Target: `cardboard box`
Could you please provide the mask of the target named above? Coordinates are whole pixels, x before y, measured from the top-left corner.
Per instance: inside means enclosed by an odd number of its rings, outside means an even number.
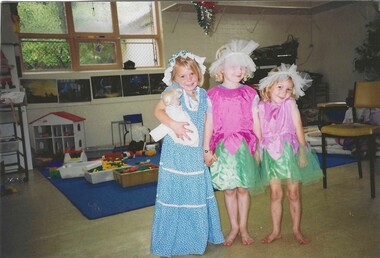
[[[153,168],[151,169],[144,170],[133,172],[127,172],[121,173],[119,172],[123,169],[114,169],[113,173],[114,175],[115,181],[123,187],[126,187],[155,182],[158,180],[158,168]]]
[[[96,161],[92,161],[88,162],[85,162],[69,163],[62,165],[64,166],[59,167],[59,171],[61,176],[61,178],[65,179],[66,178],[83,177],[84,175],[84,168],[87,167],[95,165],[93,164],[98,164],[98,162]]]

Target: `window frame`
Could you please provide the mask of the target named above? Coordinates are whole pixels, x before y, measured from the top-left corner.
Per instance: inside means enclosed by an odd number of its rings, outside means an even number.
[[[111,11],[113,32],[109,33],[79,32],[75,32],[71,2],[66,2],[64,3],[66,15],[67,29],[67,34],[54,34],[32,33],[19,33],[20,42],[23,39],[65,39],[69,45],[71,62],[71,69],[67,69],[31,70],[25,69],[21,48],[20,54],[22,65],[22,71],[25,73],[48,72],[54,72],[83,71],[106,70],[114,70],[123,69],[121,44],[121,40],[126,39],[154,39],[157,43],[158,66],[142,66],[136,68],[143,68],[147,69],[154,68],[163,68],[163,62],[162,39],[159,9],[159,5],[157,0],[147,1],[148,2],[152,2],[154,5],[153,19],[156,25],[156,34],[143,35],[135,34],[121,35],[119,32],[119,26],[116,1],[108,1],[111,7]],[[80,65],[79,46],[79,42],[92,42],[101,43],[102,41],[107,42],[115,42],[115,63],[110,64]]]

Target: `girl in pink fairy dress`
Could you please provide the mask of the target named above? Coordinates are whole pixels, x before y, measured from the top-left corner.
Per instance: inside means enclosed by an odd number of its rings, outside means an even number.
[[[250,55],[258,45],[255,41],[234,40],[217,51],[217,60],[213,62],[210,68],[210,73],[220,84],[215,86],[208,91],[212,109],[212,119],[207,119],[205,127],[204,149],[206,165],[209,161],[216,161],[211,165],[210,170],[214,188],[224,191],[225,202],[230,222],[230,231],[225,239],[224,246],[231,246],[239,233],[243,245],[251,245],[254,241],[248,231],[248,215],[250,204],[250,192],[263,191],[259,173],[259,164],[255,157],[257,142],[260,135],[260,127],[258,120],[257,106],[259,99],[258,95],[254,89],[246,85],[241,84],[242,80],[253,76],[256,67]]]
[[[311,86],[312,81],[307,73],[298,73],[296,65],[291,65],[281,64],[281,66],[272,70],[267,77],[260,80],[259,87],[262,99],[259,105],[259,114],[262,133],[261,148],[261,161],[262,177],[264,184],[269,184],[270,188],[271,211],[273,228],[271,233],[262,240],[262,243],[269,243],[282,237],[281,233],[282,201],[283,196],[282,183],[287,184],[287,193],[293,225],[293,233],[297,241],[301,244],[307,244],[311,241],[302,234],[300,225],[301,217],[300,183],[311,183],[321,180],[322,173],[316,156],[307,145],[305,139],[300,114],[295,99],[304,95],[304,90]]]

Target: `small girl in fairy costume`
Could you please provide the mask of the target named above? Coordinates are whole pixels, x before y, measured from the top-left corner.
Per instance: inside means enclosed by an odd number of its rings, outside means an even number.
[[[253,76],[256,67],[250,55],[258,45],[255,41],[233,40],[228,44],[223,46],[217,51],[216,58],[209,70],[220,84],[213,87],[207,93],[211,101],[212,111],[212,119],[208,119],[206,123],[204,143],[205,161],[212,163],[210,170],[214,188],[224,191],[225,202],[230,222],[230,231],[225,239],[224,246],[231,246],[239,234],[244,245],[251,245],[254,241],[248,231],[248,216],[250,204],[250,192],[262,190],[258,161],[255,157],[257,143],[260,136],[260,127],[258,119],[257,105],[259,101],[258,93],[249,86],[242,84],[241,81]]]
[[[282,183],[287,184],[287,193],[293,225],[293,235],[300,244],[307,244],[311,241],[301,233],[301,215],[300,183],[311,183],[321,180],[322,174],[317,157],[306,144],[301,118],[295,99],[304,95],[304,91],[311,86],[312,81],[307,73],[298,73],[296,64],[291,65],[281,64],[281,66],[276,68],[269,72],[268,76],[260,80],[259,87],[262,99],[259,104],[259,114],[262,133],[261,148],[261,159],[262,177],[264,184],[269,184],[270,188],[271,211],[273,228],[271,233],[262,239],[262,243],[270,243],[282,237],[281,233],[282,201],[283,196]]]

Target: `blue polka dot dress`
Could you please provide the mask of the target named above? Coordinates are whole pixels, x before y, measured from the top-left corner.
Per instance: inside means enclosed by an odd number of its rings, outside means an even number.
[[[204,164],[203,157],[203,148],[201,140],[198,147],[191,147],[175,143],[168,134],[164,139],[160,161],[157,193],[152,230],[151,251],[155,255],[168,257],[177,255],[204,254],[208,242],[215,244],[219,244],[225,242],[221,229],[220,221],[217,204],[212,186],[209,170]],[[205,90],[200,88],[196,88],[198,99],[198,110],[192,110],[187,106],[189,105],[184,96],[181,97],[181,103],[184,109],[190,116],[193,122],[197,126],[199,133],[199,138],[203,140],[204,119],[207,108],[207,99]]]

